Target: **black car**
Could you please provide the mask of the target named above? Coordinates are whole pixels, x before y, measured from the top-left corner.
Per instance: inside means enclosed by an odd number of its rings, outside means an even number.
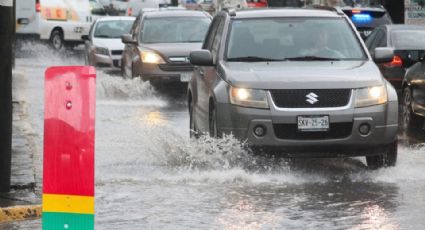
[[[394,56],[392,61],[387,63],[379,64],[378,65],[385,78],[393,84],[395,88],[400,90],[402,87],[402,81],[405,75],[406,69],[410,67],[421,59],[425,51],[425,26],[415,25],[383,25],[374,30],[365,43],[371,54],[373,56],[376,48],[381,47],[392,47],[394,50]]]
[[[392,24],[392,20],[385,8],[381,6],[361,7],[355,7],[347,6],[341,8],[344,13],[348,16],[356,27],[364,41],[370,35],[374,29],[382,25]]]
[[[407,129],[419,129],[423,128],[425,119],[425,67],[424,54],[422,51],[420,55],[422,61],[415,64],[408,70],[405,77],[403,81],[403,101],[402,99],[403,107],[403,115],[402,113],[404,128]],[[425,41],[423,37],[421,41]]]

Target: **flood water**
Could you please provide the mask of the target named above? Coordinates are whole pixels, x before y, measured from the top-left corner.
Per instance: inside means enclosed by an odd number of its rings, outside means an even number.
[[[96,158],[96,229],[389,229],[423,229],[425,224],[425,146],[422,134],[408,136],[401,134],[402,143],[399,148],[399,160],[396,167],[374,170],[367,170],[364,158],[330,159],[278,159],[252,154],[238,141],[229,136],[223,139],[216,140],[205,137],[195,140],[189,140],[189,119],[185,97],[158,93],[148,84],[139,79],[127,80],[108,70],[100,70],[97,74]],[[35,159],[38,175],[38,193],[41,187],[41,176],[43,129],[43,78],[46,67],[53,65],[82,65],[84,60],[78,52],[65,55],[56,55],[43,46],[34,46],[32,54],[17,59],[15,69],[24,73],[28,82],[26,92],[28,101],[29,117],[38,145]],[[4,225],[4,229],[41,229],[41,220],[34,220]]]

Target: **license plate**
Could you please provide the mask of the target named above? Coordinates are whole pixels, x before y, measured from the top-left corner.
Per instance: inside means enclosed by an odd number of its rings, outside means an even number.
[[[186,82],[190,81],[191,77],[192,77],[192,73],[191,72],[189,73],[182,73],[180,76],[180,81],[182,82]]]
[[[329,116],[298,116],[298,130],[301,131],[325,131],[329,130]]]

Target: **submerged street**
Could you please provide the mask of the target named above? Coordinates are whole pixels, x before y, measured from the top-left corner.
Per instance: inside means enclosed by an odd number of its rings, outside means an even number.
[[[312,229],[422,229],[425,224],[423,216],[425,212],[425,132],[406,135],[401,132],[397,166],[378,170],[366,169],[364,158],[329,159],[278,159],[255,155],[246,150],[241,143],[230,137],[216,140],[206,137],[195,140],[189,140],[189,117],[184,88],[180,94],[174,93],[156,92],[150,85],[137,78],[132,80],[122,78],[118,71],[97,70],[96,150],[96,229]],[[41,186],[43,146],[43,99],[44,72],[47,67],[56,65],[84,65],[81,49],[59,56],[43,45],[28,45],[29,54],[17,56],[15,70],[23,73],[27,81],[27,88],[23,89],[27,99],[28,118],[33,130],[37,153],[34,159],[37,169],[37,190],[41,194]],[[11,223],[3,229],[41,229],[41,220]]]

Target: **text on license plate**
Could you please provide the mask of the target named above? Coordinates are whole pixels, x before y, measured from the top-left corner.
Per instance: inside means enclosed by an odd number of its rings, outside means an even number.
[[[298,130],[301,131],[325,131],[329,130],[329,116],[298,116]]]
[[[180,76],[180,81],[182,82],[186,82],[190,81],[192,74],[191,72],[187,73],[182,73]]]

